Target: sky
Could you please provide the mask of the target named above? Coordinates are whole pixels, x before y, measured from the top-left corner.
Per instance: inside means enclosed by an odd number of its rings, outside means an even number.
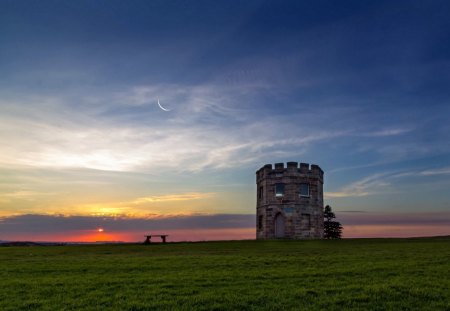
[[[171,241],[255,238],[256,198],[255,172],[266,163],[295,161],[317,164],[325,171],[324,198],[344,227],[344,237],[398,237],[450,235],[450,1],[423,1],[139,1],[49,1],[0,0],[0,240],[71,241],[140,241],[148,233],[168,233]]]

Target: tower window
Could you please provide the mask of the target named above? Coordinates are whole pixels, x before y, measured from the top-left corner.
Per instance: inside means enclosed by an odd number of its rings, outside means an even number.
[[[278,197],[283,197],[284,195],[285,185],[282,183],[279,183],[275,184],[275,196]]]
[[[307,183],[302,183],[300,184],[299,195],[302,197],[309,197],[310,195],[310,185]]]

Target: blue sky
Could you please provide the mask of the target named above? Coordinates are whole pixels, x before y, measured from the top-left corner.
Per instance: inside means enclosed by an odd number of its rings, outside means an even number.
[[[3,1],[0,7],[0,215],[5,219],[22,215],[111,216],[137,217],[193,215],[249,215],[255,212],[255,171],[267,163],[294,161],[316,163],[325,171],[325,203],[331,205],[340,216],[350,212],[379,213],[416,213],[427,222],[427,213],[450,213],[450,41],[450,3],[443,1],[126,1]],[[170,111],[158,109],[157,99]]]

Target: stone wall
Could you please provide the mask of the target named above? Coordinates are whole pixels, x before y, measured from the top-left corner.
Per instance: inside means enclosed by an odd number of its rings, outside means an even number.
[[[281,238],[296,239],[319,238],[323,238],[323,180],[324,174],[321,168],[317,165],[310,165],[306,163],[288,162],[286,166],[282,163],[276,163],[273,168],[270,163],[264,166],[256,172],[257,194],[257,239],[266,239]],[[308,195],[299,193],[301,186],[305,190],[305,183],[309,189]],[[277,188],[283,190],[281,195],[276,196],[277,184],[282,184]]]

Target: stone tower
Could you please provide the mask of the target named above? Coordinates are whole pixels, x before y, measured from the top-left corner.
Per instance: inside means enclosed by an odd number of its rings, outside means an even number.
[[[323,170],[317,165],[311,165],[304,163],[288,162],[286,167],[281,163],[276,163],[273,169],[271,164],[265,165],[256,172],[257,194],[257,239],[266,239],[281,238],[298,239],[319,238],[323,238]]]

